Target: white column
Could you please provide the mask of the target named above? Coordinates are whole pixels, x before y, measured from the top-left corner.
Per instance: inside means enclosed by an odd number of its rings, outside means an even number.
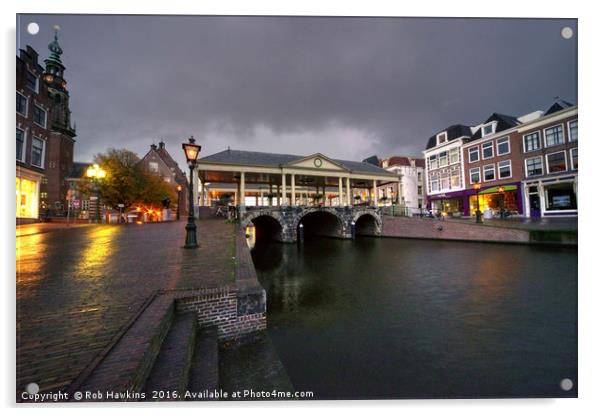
[[[246,206],[245,205],[245,172],[241,172],[240,177],[240,200],[239,205],[242,207]]]
[[[402,203],[402,176],[400,176],[398,180],[398,193],[397,191],[398,197],[398,204],[401,205]]]
[[[346,179],[346,204],[347,206],[351,206],[351,194],[350,179],[348,176]]]
[[[291,205],[296,205],[295,202],[296,202],[295,187],[295,175],[293,174],[291,174]]]
[[[281,205],[286,205],[286,175],[284,172],[282,175],[281,195],[281,200],[282,198]]]
[[[260,205],[263,206],[264,201],[264,197],[263,188],[260,188],[260,196],[261,200]]]
[[[373,206],[377,207],[378,205],[378,198],[377,185],[377,181],[375,180],[373,180],[373,189],[372,189],[374,197]]]
[[[339,206],[345,205],[343,203],[343,192],[342,177],[340,177],[338,178],[339,182],[338,203]]]

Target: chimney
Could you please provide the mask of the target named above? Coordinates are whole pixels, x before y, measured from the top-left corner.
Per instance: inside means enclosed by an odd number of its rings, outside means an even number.
[[[159,142],[159,147],[160,149],[164,149],[165,145],[166,144],[162,141]]]
[[[150,147],[151,149],[152,150],[157,150],[157,146],[153,143],[153,145],[152,143]]]

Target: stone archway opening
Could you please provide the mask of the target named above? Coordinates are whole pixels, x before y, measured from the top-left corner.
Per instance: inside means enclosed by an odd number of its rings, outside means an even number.
[[[254,227],[255,237],[255,242],[276,241],[282,241],[282,234],[283,228],[279,221],[273,217],[268,215],[261,215],[251,220]]]
[[[355,225],[355,229],[356,235],[373,236],[378,235],[378,224],[376,218],[372,215],[368,214],[364,214],[359,216],[356,220]]]
[[[333,213],[325,211],[314,211],[305,215],[299,220],[298,231],[299,233],[299,227],[303,226],[303,231],[304,237],[320,236],[321,237],[334,237],[339,238],[343,237],[343,226],[339,218]]]

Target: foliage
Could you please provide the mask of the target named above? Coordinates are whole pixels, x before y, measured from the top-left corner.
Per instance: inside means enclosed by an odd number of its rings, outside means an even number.
[[[98,181],[99,190],[103,203],[114,208],[119,204],[124,204],[124,211],[138,204],[155,207],[161,207],[166,196],[172,200],[176,197],[175,189],[164,181],[162,177],[149,171],[144,164],[140,163],[140,159],[135,153],[125,149],[116,149],[110,148],[103,154],[97,154],[94,159],[106,172],[106,177]]]

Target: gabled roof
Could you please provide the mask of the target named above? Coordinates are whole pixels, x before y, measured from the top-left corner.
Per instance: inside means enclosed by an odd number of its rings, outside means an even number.
[[[493,113],[486,121],[482,123],[484,125],[492,122],[497,120],[497,124],[495,133],[501,132],[512,128],[520,124],[521,124],[516,117],[502,114],[500,113]],[[472,136],[469,141],[477,140],[482,138],[482,133],[481,128],[478,128]]]
[[[544,114],[544,116],[546,116],[557,112],[570,107],[574,106],[574,105],[564,100],[558,99]]]
[[[368,163],[377,166],[381,166],[381,163],[377,155],[373,155],[361,161],[364,163]]]
[[[441,131],[429,138],[427,143],[426,150],[437,146],[436,136],[443,132],[447,132],[447,141],[451,141],[460,137],[470,137],[472,133],[469,126],[459,124],[455,124]]]
[[[281,154],[261,152],[228,149],[199,159],[199,163],[207,162],[212,163],[219,163],[235,165],[249,165],[258,166],[279,167],[290,164],[297,161],[305,160],[309,156],[303,156],[287,154]],[[391,173],[379,167],[368,163],[327,158],[346,169],[357,172],[375,173],[384,174],[389,174]]]

